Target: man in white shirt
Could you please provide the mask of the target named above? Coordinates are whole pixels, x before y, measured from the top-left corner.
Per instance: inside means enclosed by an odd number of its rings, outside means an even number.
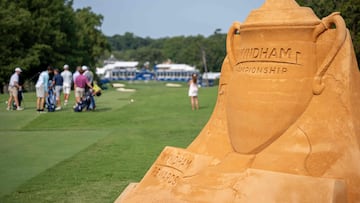
[[[63,85],[64,101],[64,105],[67,105],[68,103],[69,96],[71,91],[72,77],[73,79],[72,74],[69,70],[69,67],[66,63],[63,68],[64,68],[64,70],[61,74],[61,75],[63,79]]]
[[[73,86],[74,90],[76,90],[76,86],[75,82],[76,78],[80,75],[80,71],[82,70],[81,66],[77,66],[75,72],[73,74],[73,80],[74,88]],[[76,91],[74,91],[75,97],[76,99],[77,93],[76,95]]]
[[[12,103],[13,99],[14,99],[16,106],[16,110],[22,110],[24,109],[19,106],[18,95],[18,91],[21,87],[19,84],[19,76],[22,71],[19,67],[15,68],[15,73],[11,76],[9,84],[9,88],[8,88],[10,96],[9,97],[7,105],[7,110],[10,110]]]

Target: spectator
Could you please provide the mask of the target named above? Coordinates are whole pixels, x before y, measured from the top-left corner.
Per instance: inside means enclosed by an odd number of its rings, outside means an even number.
[[[197,110],[199,109],[198,94],[197,77],[197,75],[196,74],[192,74],[192,77],[190,81],[189,82],[189,87],[188,96],[189,96],[191,100],[191,104],[192,110]]]
[[[89,70],[90,69],[86,66],[82,66],[82,70],[85,72],[83,74],[85,75],[90,83],[93,84],[93,80],[94,76],[93,77],[93,72]]]
[[[21,108],[22,105],[23,95],[24,87],[23,89],[24,82],[24,78],[22,74],[19,75],[19,80],[18,85],[20,86],[18,90],[18,103]],[[17,109],[16,105],[13,105],[13,109],[15,110]]]
[[[73,73],[73,77],[74,87],[73,86],[74,90],[75,97],[76,99],[76,94],[75,89],[76,91],[76,86],[75,82],[76,78],[80,75],[80,70],[82,69],[81,66],[77,66],[76,69],[77,70]]]
[[[54,87],[55,91],[56,102],[56,106],[55,110],[61,110],[61,100],[60,98],[63,85],[63,79],[61,75],[59,73],[59,69],[54,69],[54,75],[52,83],[52,87]]]
[[[80,74],[81,66],[77,66],[75,72],[73,74],[73,79],[74,83],[75,81],[78,75],[79,77]],[[73,84],[75,85],[75,83]],[[75,90],[75,86],[74,87]]]
[[[75,95],[76,103],[79,103],[82,99],[84,97],[85,91],[86,86],[87,86],[91,89],[92,89],[92,85],[91,84],[85,75],[83,73],[85,72],[81,69],[79,70],[80,74],[80,75],[76,77],[76,78],[74,82],[75,90]]]
[[[72,74],[69,70],[69,67],[66,63],[63,68],[64,68],[64,70],[61,74],[61,75],[63,79],[63,85],[64,101],[64,105],[67,105],[68,103],[69,98],[71,90],[72,78]]]
[[[9,97],[7,104],[7,110],[10,110],[13,100],[14,99],[16,107],[16,110],[22,110],[24,109],[20,107],[18,99],[18,92],[21,87],[19,84],[19,76],[22,71],[18,66],[15,70],[14,74],[11,76],[9,84],[9,88],[8,88],[10,96]]]
[[[45,97],[49,88],[48,86],[49,80],[49,74],[53,71],[51,66],[48,66],[46,70],[40,73],[39,77],[35,86],[36,88],[37,103],[36,108],[37,106],[37,111],[40,113],[44,111],[44,105]]]

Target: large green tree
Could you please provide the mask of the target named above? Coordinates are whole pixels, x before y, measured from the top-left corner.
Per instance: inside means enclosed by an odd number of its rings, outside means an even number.
[[[108,43],[106,36],[103,35],[100,29],[102,22],[103,18],[101,15],[97,15],[92,12],[90,7],[80,9],[75,12],[75,25],[77,26],[76,31],[76,35],[75,39],[77,40],[75,53],[74,54],[77,58],[77,64],[86,64],[94,67],[98,59],[99,59],[106,49],[109,50],[110,46]]]
[[[84,64],[93,67],[98,59],[104,51],[110,48],[107,40],[100,29],[102,23],[103,17],[92,12],[91,8],[87,8],[75,10],[72,8],[73,0],[18,0],[14,1],[0,0],[0,32],[1,36],[0,41],[0,80],[1,84],[7,82],[15,67],[19,66],[24,69],[25,78],[31,78],[44,69],[49,65],[56,67],[61,67],[66,63],[73,67]]]
[[[14,2],[5,0],[0,0],[0,38],[0,83],[8,82],[8,77],[13,71],[15,67],[20,65],[36,63],[36,59],[29,56],[35,53],[24,52],[25,49],[24,45],[25,43],[22,39],[26,36],[28,31],[32,27],[29,23],[29,19],[31,18],[31,13],[26,9],[19,8]]]
[[[305,6],[311,7],[317,15],[321,18],[326,16],[330,14],[335,11],[339,11],[343,17],[345,21],[347,26],[350,31],[358,62],[360,59],[360,0],[296,0],[300,5]]]

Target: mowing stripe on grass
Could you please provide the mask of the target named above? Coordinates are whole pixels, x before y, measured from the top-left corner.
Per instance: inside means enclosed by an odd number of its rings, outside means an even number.
[[[14,132],[10,131],[2,131],[0,134],[0,161],[1,165],[0,170],[0,197],[8,193],[27,180],[35,176],[41,172],[70,157],[107,135],[110,132],[106,131],[53,131],[49,132],[41,131],[33,131],[29,132],[23,131]]]
[[[18,130],[25,126],[39,115],[39,114],[34,111],[30,112],[30,110],[25,110],[27,111],[13,111],[1,112],[0,115],[0,127],[1,131],[8,130]]]

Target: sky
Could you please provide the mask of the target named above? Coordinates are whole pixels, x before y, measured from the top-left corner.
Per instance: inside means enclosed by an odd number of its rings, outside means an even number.
[[[122,35],[126,32],[132,33],[136,36],[143,37],[149,37],[154,39],[166,37],[183,36],[191,36],[202,35],[206,37],[213,34],[216,29],[221,29],[221,33],[226,33],[234,21],[238,21],[243,22],[252,10],[260,7],[265,0],[74,0],[73,7],[76,9],[86,7],[91,7],[93,12],[97,14],[101,14],[104,18],[101,28],[102,32],[107,36],[112,36],[116,34]]]

